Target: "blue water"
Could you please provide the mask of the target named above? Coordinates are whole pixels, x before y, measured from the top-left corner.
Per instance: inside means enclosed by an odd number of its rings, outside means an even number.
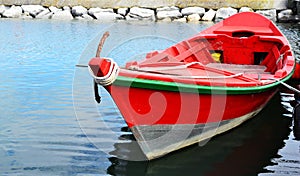
[[[185,174],[212,175],[249,175],[266,174],[285,175],[300,175],[300,142],[296,140],[292,129],[293,123],[291,116],[293,108],[289,103],[293,98],[292,94],[278,94],[258,117],[233,130],[229,133],[216,137],[203,146],[193,146],[151,162],[139,161],[128,161],[117,158],[117,153],[140,152],[126,150],[126,146],[134,140],[116,107],[105,91],[101,90],[102,101],[100,105],[95,104],[92,89],[92,81],[85,67],[76,67],[76,64],[86,65],[88,60],[94,56],[97,42],[105,30],[109,30],[111,34],[103,49],[102,55],[114,58],[121,65],[130,60],[140,57],[148,51],[162,49],[180,40],[190,36],[213,24],[192,24],[188,25],[180,23],[128,23],[122,22],[116,24],[78,21],[24,20],[0,19],[0,169],[0,175],[179,175]],[[300,34],[299,25],[291,25],[279,24],[280,28],[287,36],[295,49],[295,54],[300,57],[299,42]]]

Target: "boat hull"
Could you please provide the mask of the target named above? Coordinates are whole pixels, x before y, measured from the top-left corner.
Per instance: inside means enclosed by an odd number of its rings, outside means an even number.
[[[189,124],[212,123],[219,122],[222,120],[229,120],[240,117],[244,115],[252,112],[264,106],[269,101],[276,91],[276,88],[271,88],[268,90],[261,92],[242,94],[229,94],[225,91],[221,93],[221,92],[202,94],[196,93],[196,89],[194,93],[181,91],[171,91],[139,88],[133,87],[118,86],[112,85],[110,91],[111,95],[122,114],[129,127],[140,125],[153,125],[176,124]]]
[[[239,125],[245,121],[255,116],[263,108],[276,92],[276,88],[272,88],[267,90],[254,93],[242,94],[228,94],[227,91],[207,94],[199,94],[197,89],[193,92],[157,90],[111,85],[110,91],[113,98],[121,113],[144,153],[149,160],[159,157],[171,152],[198,142],[203,142],[218,134],[225,132]]]

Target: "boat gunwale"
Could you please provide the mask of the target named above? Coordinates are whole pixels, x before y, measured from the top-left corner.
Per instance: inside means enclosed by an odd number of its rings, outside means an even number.
[[[178,82],[172,82],[159,80],[155,80],[139,78],[135,77],[121,76],[119,75],[116,80],[113,84],[113,86],[117,86],[130,87],[147,89],[167,91],[178,92],[192,93],[211,94],[245,94],[258,93],[266,91],[272,89],[282,83],[279,82],[284,82],[288,80],[292,77],[294,70],[293,71],[283,78],[274,80],[274,82],[267,84],[263,85],[251,86],[247,87],[219,86],[210,86],[194,84],[190,84]]]

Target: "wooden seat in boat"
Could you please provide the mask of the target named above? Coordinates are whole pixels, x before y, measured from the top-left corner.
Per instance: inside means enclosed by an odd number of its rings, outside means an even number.
[[[270,73],[265,71],[267,67],[263,65],[251,65],[237,64],[233,64],[215,63],[210,63],[205,66],[207,66],[213,68],[215,68],[221,70],[228,71],[234,73],[249,73],[266,74],[270,74]]]

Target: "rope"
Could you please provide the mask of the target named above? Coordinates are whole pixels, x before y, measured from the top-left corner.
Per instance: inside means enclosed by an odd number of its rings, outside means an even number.
[[[202,63],[198,62],[193,62],[183,65],[173,66],[157,67],[145,67],[141,68],[137,66],[133,66],[128,69],[134,70],[143,71],[162,71],[173,70],[186,68],[192,65],[198,64],[199,65],[203,65]]]
[[[203,64],[199,62],[193,62],[183,65],[175,66],[157,67],[147,67],[141,68],[134,66],[136,67],[131,67],[130,69],[141,71],[160,71],[175,70],[179,69],[188,68],[189,66],[197,64],[203,66]],[[241,76],[244,74],[242,73],[237,73],[237,74],[226,76],[192,76],[187,76],[173,75],[171,76],[175,76],[179,78],[194,79],[221,79],[232,78],[236,77]]]
[[[296,93],[300,94],[300,90],[299,90],[295,88],[280,80],[273,78],[275,79],[270,78],[270,80],[274,80],[278,82],[284,86],[292,91],[296,92]]]
[[[90,75],[91,74],[96,82],[97,83],[103,86],[107,86],[110,85],[116,80],[119,73],[120,69],[116,62],[114,61],[112,60],[114,59],[108,58],[104,58],[110,61],[111,62],[109,70],[107,74],[101,77],[99,77],[95,75],[94,74],[91,68],[90,69],[90,65],[88,68],[89,68]]]
[[[102,50],[104,43],[107,38],[108,36],[109,38],[109,33],[107,30],[103,35],[98,45],[97,52],[96,53],[96,57],[100,57],[100,54]]]
[[[236,77],[241,76],[244,74],[242,73],[237,73],[237,74],[225,76],[226,75],[222,76],[177,76],[175,77],[190,79],[223,79],[232,78]]]

